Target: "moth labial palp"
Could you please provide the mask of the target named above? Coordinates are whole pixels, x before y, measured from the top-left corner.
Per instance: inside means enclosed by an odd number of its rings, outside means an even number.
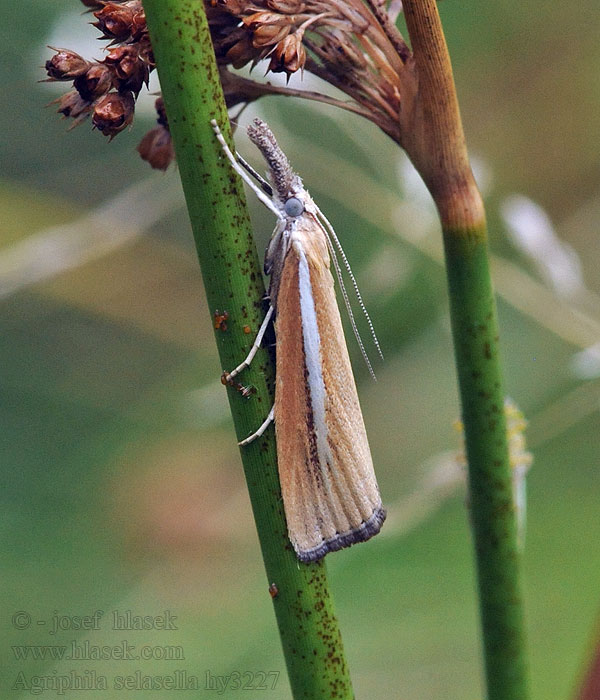
[[[270,277],[269,291],[270,305],[250,352],[243,362],[225,377],[230,380],[250,364],[272,319],[275,323],[276,351],[276,382],[274,407],[258,430],[240,443],[245,446],[264,433],[271,421],[275,423],[279,474],[289,537],[299,559],[305,562],[319,560],[328,553],[368,539],[378,533],[385,518],[340,318],[330,266],[332,261],[362,354],[372,375],[372,369],[354,321],[336,252],[341,255],[379,351],[379,345],[353,276],[332,226],[314,202],[265,123],[257,119],[248,128],[249,139],[259,148],[268,165],[268,184],[259,175],[259,186],[251,179],[258,174],[243,161],[240,165],[227,145],[216,122],[212,122],[217,138],[232,166],[278,219],[265,256],[265,271]]]

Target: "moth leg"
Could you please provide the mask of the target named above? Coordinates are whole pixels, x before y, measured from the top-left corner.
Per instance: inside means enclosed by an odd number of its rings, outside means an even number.
[[[251,188],[255,193],[261,202],[276,215],[278,219],[282,218],[281,212],[277,208],[263,190],[256,185],[248,173],[239,163],[227,144],[215,119],[212,119],[211,125],[215,133],[216,137],[233,168],[240,176]]]
[[[246,438],[238,443],[240,446],[244,446],[250,443],[264,434],[264,433],[268,427],[274,419],[274,407],[272,407],[266,419],[256,431]]]
[[[224,373],[223,379],[225,383],[229,383],[232,379],[242,371],[249,366],[261,345],[263,338],[274,312],[274,307],[270,305],[264,320],[261,325],[249,353],[242,363],[229,373]]]

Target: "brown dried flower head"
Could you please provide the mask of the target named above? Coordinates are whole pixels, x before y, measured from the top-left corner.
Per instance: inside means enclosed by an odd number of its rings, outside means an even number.
[[[269,67],[270,72],[286,72],[289,76],[304,67],[306,60],[306,52],[302,43],[302,32],[297,32],[293,34],[289,34],[282,40],[278,42],[271,56]]]
[[[86,72],[75,79],[73,83],[75,87],[83,99],[90,101],[105,94],[112,88],[114,75],[112,71],[107,66],[97,63],[90,66]]]
[[[304,95],[366,116],[398,141],[399,135],[401,81],[405,80],[405,99],[412,99],[414,92],[406,66],[411,54],[394,23],[402,6],[397,0],[343,0],[204,0],[227,105],[245,104],[266,94]],[[45,64],[50,80],[73,80],[75,89],[60,99],[59,112],[80,122],[91,112],[95,127],[111,138],[133,120],[135,99],[154,68],[154,61],[141,0],[80,0],[84,5],[94,11],[95,25],[112,45],[103,62],[88,62],[75,53],[62,48]],[[308,70],[345,93],[352,99],[344,101],[314,92],[306,93],[299,89],[256,82],[231,72],[228,68],[254,67],[261,59],[268,59],[268,72],[284,72],[288,78],[299,71]],[[158,124],[140,143],[140,153],[155,167],[163,169],[174,157],[164,110],[157,102]]]
[[[163,126],[158,126],[145,134],[137,149],[142,159],[148,162],[152,168],[165,171],[173,161],[175,157],[172,141],[169,131]]]
[[[59,98],[53,102],[58,103],[59,107],[57,112],[61,114],[66,118],[71,118],[75,119],[75,123],[78,123],[84,119],[89,113],[91,109],[91,102],[84,100],[77,90],[72,90]]]
[[[50,80],[62,81],[71,80],[83,74],[88,70],[90,63],[78,54],[67,49],[59,49],[51,47],[56,53],[50,60],[46,61],[45,68]]]
[[[386,10],[386,4],[376,0],[228,0],[209,0],[208,17],[216,53],[222,76],[228,64],[237,68],[249,63],[253,66],[263,58],[270,58],[268,70],[272,72],[285,72],[289,78],[293,73],[306,69],[348,94],[354,101],[350,103],[311,93],[311,99],[322,99],[367,116],[388,133],[397,138],[400,109],[400,77],[410,53],[394,24],[399,6],[398,2]],[[302,95],[301,89],[288,93]],[[265,86],[263,94],[270,91]]]
[[[252,34],[252,43],[255,48],[260,48],[276,44],[287,36],[291,29],[293,19],[288,16],[271,12],[256,12],[243,19],[243,23]]]
[[[103,33],[105,37],[119,41],[124,41],[129,39],[132,34],[132,26],[135,15],[141,11],[141,3],[128,3],[118,4],[114,2],[108,2],[99,10],[93,13],[98,21],[92,24]]]
[[[153,169],[166,170],[175,157],[172,141],[168,126],[164,103],[162,98],[158,98],[155,103],[155,108],[158,116],[157,121],[159,125],[147,133],[137,147],[140,156],[150,164]]]
[[[72,80],[74,89],[58,100],[60,113],[75,120],[74,125],[79,123],[91,114],[94,126],[111,138],[133,121],[135,100],[144,84],[148,85],[150,72],[154,69],[154,59],[146,25],[145,15],[141,0],[81,0],[83,5],[93,10],[97,21],[95,25],[104,34],[103,38],[110,41],[111,46],[104,61],[88,61],[69,49],[54,49],[57,53],[45,64],[49,80]]]
[[[138,7],[134,11],[134,12],[131,24],[131,37],[133,42],[141,41],[147,38],[147,26],[145,14],[142,4],[137,2]]]
[[[130,90],[137,95],[144,84],[148,85],[149,73],[149,66],[140,56],[139,46],[134,43],[111,48],[103,62],[107,65],[111,67],[119,82],[119,88],[122,90]]]
[[[95,127],[103,133],[111,138],[124,129],[132,122],[135,105],[135,101],[131,92],[118,93],[112,92],[99,99],[94,105],[92,117],[92,121]]]

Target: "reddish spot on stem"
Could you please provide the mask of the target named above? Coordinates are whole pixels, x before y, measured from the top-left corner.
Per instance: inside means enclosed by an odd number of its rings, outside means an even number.
[[[226,322],[229,317],[228,311],[219,312],[217,309],[214,313],[214,327],[216,330],[227,331],[227,324]]]

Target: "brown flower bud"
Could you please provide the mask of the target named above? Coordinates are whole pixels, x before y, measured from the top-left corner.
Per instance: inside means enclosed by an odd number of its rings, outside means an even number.
[[[243,18],[242,23],[252,31],[263,25],[288,25],[290,22],[290,18],[275,12],[257,11]]]
[[[134,17],[134,11],[130,6],[123,4],[123,5],[112,2],[107,2],[100,10],[93,13],[98,20],[94,25],[108,38],[116,39],[120,41],[124,41],[130,37],[132,33],[132,24]]]
[[[259,48],[276,44],[284,38],[290,32],[291,26],[291,17],[270,12],[256,12],[242,20],[244,25],[250,29],[253,33],[252,43],[255,48]]]
[[[127,79],[134,71],[134,67],[138,59],[139,53],[137,46],[133,44],[129,44],[110,48],[103,62],[112,67],[116,75],[120,79]]]
[[[255,48],[259,48],[275,44],[282,40],[290,31],[290,26],[263,25],[254,30],[252,42]]]
[[[59,105],[58,113],[64,114],[64,118],[71,117],[79,121],[85,118],[91,109],[91,103],[83,99],[76,89],[70,91],[53,102],[60,104]]]
[[[119,82],[119,90],[130,90],[137,95],[140,91],[143,84],[148,83],[149,73],[149,67],[140,57],[139,48],[137,44],[129,44],[112,48],[108,53],[104,61],[105,64],[113,69],[115,75]]]
[[[138,10],[134,10],[131,26],[131,36],[134,41],[140,41],[148,33],[145,13],[143,8],[140,3],[140,6]]]
[[[153,169],[166,170],[175,157],[175,155],[170,133],[165,126],[160,125],[145,134],[137,149],[142,159],[148,162]]]
[[[269,70],[273,72],[286,72],[288,76],[303,68],[306,60],[306,52],[302,43],[302,33],[298,33],[290,34],[277,44],[271,58]]]
[[[112,88],[114,76],[111,70],[106,66],[99,63],[95,63],[90,66],[86,73],[78,77],[74,80],[73,84],[84,100],[91,101],[100,96],[105,94]]]
[[[76,53],[67,49],[58,49],[51,47],[56,53],[52,58],[46,62],[45,68],[50,79],[59,81],[66,80],[71,80],[83,74],[88,70],[90,63]]]
[[[100,130],[103,134],[111,137],[111,139],[118,133],[127,127],[133,120],[135,105],[133,95],[129,92],[122,93],[112,92],[102,97],[95,103],[93,111],[92,119],[94,126]]]

